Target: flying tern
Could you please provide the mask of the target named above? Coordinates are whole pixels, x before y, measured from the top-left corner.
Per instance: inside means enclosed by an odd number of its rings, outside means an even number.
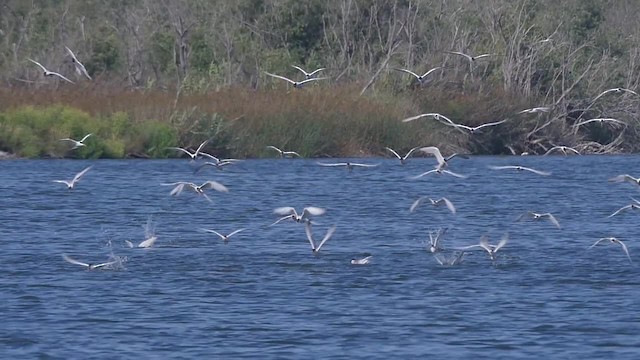
[[[630,262],[632,262],[629,252],[626,245],[620,240],[614,237],[603,237],[605,238],[601,238],[588,248],[589,249],[593,248],[594,247],[600,243],[604,241],[608,241],[613,244],[619,244],[622,248]]]
[[[285,215],[279,219],[275,222],[268,226],[272,226],[280,222],[285,220],[290,219],[296,222],[302,222],[307,223],[311,221],[311,216],[320,216],[326,213],[326,209],[311,206],[303,208],[303,210],[299,215],[296,211],[294,207],[281,207],[274,209],[274,213],[278,215]]]
[[[473,127],[461,124],[459,124],[451,122],[446,122],[440,121],[445,125],[453,127],[459,130],[462,129],[466,130],[471,133],[474,134],[472,133],[480,132],[481,129],[502,124],[508,120],[504,118],[504,120],[493,122],[482,124],[478,126]]]
[[[385,147],[385,149],[392,153],[396,158],[400,160],[401,165],[404,165],[409,157],[413,154],[414,151],[420,148],[421,147],[415,147],[409,150],[404,156],[400,156],[396,151],[388,147]]]
[[[313,78],[315,74],[326,69],[327,68],[319,68],[311,72],[308,72],[303,69],[300,67],[293,65],[291,66],[304,74],[305,75],[305,79],[309,79]]]
[[[393,68],[393,70],[395,70],[407,73],[415,77],[417,81],[421,84],[422,84],[428,75],[437,70],[443,68],[441,67],[436,67],[429,70],[422,75],[418,75],[418,74],[410,70],[401,68]]]
[[[70,263],[75,265],[79,265],[84,267],[88,270],[92,270],[110,266],[115,264],[119,262],[117,261],[112,261],[103,263],[95,264],[85,263],[74,259],[65,254],[62,255],[62,256],[64,260]]]
[[[518,171],[527,171],[540,175],[544,176],[548,176],[552,174],[551,173],[538,170],[526,167],[520,166],[489,166],[489,168],[495,170],[512,169]]]
[[[634,202],[628,205],[622,207],[607,217],[609,217],[609,218],[614,216],[626,210],[636,210],[640,209],[640,201],[637,200],[633,198],[632,199]]]
[[[301,155],[294,151],[285,151],[278,148],[274,146],[270,145],[269,145],[266,147],[274,150],[277,151],[279,155],[281,158],[296,157],[301,157]]]
[[[447,53],[461,56],[465,58],[471,63],[475,62],[477,60],[488,57],[492,56],[495,54],[490,54],[488,53],[475,56],[472,56],[461,52],[455,51],[445,51],[445,53]]]
[[[542,213],[528,212],[519,216],[516,220],[516,221],[520,221],[526,217],[530,218],[534,220],[542,220],[547,219],[559,229],[561,228],[560,224],[559,223],[555,217],[550,213]]]
[[[489,244],[487,236],[482,236],[480,240],[479,246],[486,251],[487,251],[493,261],[495,261],[497,251],[499,250],[507,244],[508,240],[509,239],[508,234],[505,234],[497,245],[493,245]]]
[[[201,155],[201,151],[206,144],[211,140],[207,139],[199,145],[195,152],[193,152],[193,153],[188,150],[184,148],[178,147],[169,147],[166,149],[170,149],[179,151],[188,155],[192,160],[196,160],[199,155]]]
[[[327,77],[315,78],[308,78],[304,80],[300,81],[295,81],[290,79],[283,76],[277,75],[266,72],[264,73],[272,77],[284,80],[292,84],[294,88],[300,88],[305,84],[309,82],[321,80],[328,79]]]
[[[618,87],[616,88],[612,88],[604,91],[595,97],[592,101],[592,103],[593,103],[603,96],[607,94],[612,93],[621,94],[625,92],[628,93],[638,96],[639,94],[636,92],[632,90],[624,88]]]
[[[452,202],[447,199],[448,198],[443,197],[439,199],[435,200],[426,196],[422,196],[413,202],[409,210],[410,212],[414,212],[416,208],[426,200],[429,200],[430,204],[434,206],[438,206],[445,205],[449,210],[452,214],[456,214],[456,209]]]
[[[609,179],[608,181],[611,182],[628,182],[636,185],[640,185],[640,178],[636,178],[632,176],[627,174],[622,174],[624,175],[619,175]]]
[[[419,148],[419,151],[423,152],[427,154],[430,154],[434,156],[438,164],[436,168],[439,169],[443,169],[448,166],[448,162],[455,157],[469,158],[465,155],[455,153],[445,158],[437,147],[433,146],[425,147]]]
[[[74,189],[76,183],[80,181],[81,177],[88,171],[93,167],[91,166],[90,166],[77,173],[72,180],[53,180],[53,182],[66,184],[69,190]]]
[[[552,109],[549,107],[535,107],[533,108],[525,109],[521,111],[516,113],[517,114],[532,114],[545,113],[550,111]]]
[[[204,196],[209,202],[213,201],[206,195],[205,190],[209,189],[213,189],[220,192],[228,192],[228,188],[222,184],[218,182],[214,181],[206,181],[201,185],[197,185],[193,183],[189,182],[181,182],[167,183],[169,184],[161,184],[164,185],[171,186],[175,186],[170,193],[170,195],[175,196],[179,195],[185,188],[194,192],[199,195]]]
[[[79,61],[75,55],[69,48],[65,46],[65,48],[68,53],[72,58],[72,61],[75,67],[76,71],[79,75],[83,75],[87,77],[90,81],[92,79],[89,75],[84,65]]]
[[[628,124],[625,122],[617,119],[611,118],[592,118],[594,119],[590,119],[582,121],[572,126],[576,129],[583,125],[596,122],[602,125],[604,123],[608,123],[614,125],[614,126],[621,125],[627,126]]]
[[[312,231],[312,226],[310,222],[305,222],[305,230],[306,234],[311,246],[313,253],[316,254],[320,251],[321,247],[331,238],[336,228],[335,225],[329,228],[327,232],[324,237],[316,247],[316,242],[313,238]]]
[[[562,152],[565,156],[568,155],[568,151],[577,155],[581,155],[579,151],[571,147],[565,146],[555,146],[551,148],[542,156],[550,155],[553,152],[558,151]]]
[[[69,138],[60,139],[59,141],[68,141],[73,143],[73,148],[72,146],[71,150],[78,148],[79,147],[87,146],[84,143],[85,140],[93,134],[91,133],[85,135],[80,141]]]
[[[446,122],[452,124],[454,124],[454,122],[445,116],[441,114],[437,113],[424,113],[422,114],[403,119],[402,122],[408,122],[419,119],[425,117],[431,117],[441,122]]]
[[[34,60],[30,59],[27,59],[30,61],[39,66],[43,71],[43,75],[46,77],[52,76],[56,76],[68,82],[73,84],[74,82],[70,80],[64,76],[56,72],[53,72],[48,70],[42,65],[38,62]]]
[[[440,245],[441,240],[444,236],[446,232],[449,229],[445,228],[443,229],[439,229],[435,232],[431,231],[429,233],[429,252],[434,253],[441,251],[443,249]]]
[[[379,166],[381,164],[367,164],[350,162],[330,163],[326,163],[316,162],[318,165],[328,167],[344,167],[349,171],[351,171],[356,167],[370,168]]]
[[[201,230],[206,232],[216,234],[220,239],[224,241],[225,245],[228,244],[229,240],[230,237],[236,234],[245,230],[244,228],[238,229],[232,232],[227,235],[224,235],[214,230],[210,229],[203,229],[205,228],[201,229]]]

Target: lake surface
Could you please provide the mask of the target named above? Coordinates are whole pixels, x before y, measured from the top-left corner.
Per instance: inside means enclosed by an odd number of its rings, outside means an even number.
[[[640,195],[639,187],[629,183],[611,183],[606,180],[620,174],[640,175],[640,156],[514,157],[451,159],[450,170],[469,176],[465,179],[434,175],[410,179],[434,166],[433,158],[414,158],[405,167],[390,159],[361,159],[357,162],[380,163],[380,167],[352,171],[318,166],[315,160],[248,160],[220,172],[210,167],[194,175],[189,160],[119,160],[115,161],[21,160],[0,162],[0,186],[2,193],[0,236],[0,352],[3,358],[366,358],[563,358],[638,359],[640,355],[640,272],[617,244],[604,243],[588,249],[598,238],[614,236],[626,242],[633,261],[640,262],[640,215],[632,210],[608,219],[608,215]],[[425,246],[429,231],[447,227],[444,255],[451,254],[454,248],[476,244],[486,234],[494,245],[507,232],[510,240],[498,253],[494,263],[483,250],[474,250],[461,265],[441,266]],[[314,234],[319,239],[332,224],[337,230],[317,256],[313,255],[302,224],[288,221],[269,227],[277,218],[272,209],[283,206],[327,208],[327,214],[315,218]],[[172,198],[164,182],[217,180],[229,188],[229,193],[209,191],[213,203],[189,191]],[[426,203],[410,214],[408,208],[418,196],[447,197],[457,208],[457,215]],[[106,269],[90,271],[62,260],[62,253],[89,263],[105,262],[113,255],[122,262]],[[559,230],[548,221],[513,221],[526,211],[553,212],[563,228]],[[128,248],[124,240],[143,241],[147,222],[159,239],[151,249]],[[487,168],[491,165],[517,165],[553,172],[550,176]],[[52,180],[69,179],[88,165],[94,165],[72,191]],[[225,233],[246,227],[226,245],[213,234],[203,233],[201,227]],[[351,266],[350,259],[373,255],[371,264]]]

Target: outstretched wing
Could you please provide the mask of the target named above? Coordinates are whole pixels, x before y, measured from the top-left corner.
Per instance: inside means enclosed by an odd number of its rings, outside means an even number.
[[[211,229],[206,229],[202,228],[199,230],[206,232],[215,234],[219,237],[224,240],[225,238],[225,236],[220,233],[216,231]]]
[[[89,166],[77,174],[75,176],[72,181],[74,183],[80,180],[81,177],[88,171],[93,167],[91,166]]]
[[[201,187],[203,189],[213,189],[220,192],[229,192],[228,188],[224,185],[216,181],[209,180],[202,184]]]
[[[78,265],[86,267],[87,267],[91,266],[88,264],[74,259],[65,254],[62,255],[62,256],[64,260],[72,264]]]
[[[393,155],[399,159],[402,159],[400,155],[394,150],[388,147],[386,147],[384,148],[393,154]]]
[[[40,68],[45,72],[49,71],[42,65],[38,62],[29,58],[28,60],[40,67]]]
[[[332,236],[336,228],[336,226],[335,225],[328,229],[328,230],[324,237],[316,249],[316,251],[320,251],[321,248],[325,242],[329,240]]]
[[[393,68],[391,69],[407,73],[412,75],[416,78],[419,79],[420,77],[419,75],[407,69],[399,68]]]
[[[277,75],[266,72],[264,73],[272,77],[284,80],[292,84],[296,84],[296,82],[290,79],[283,76]]]

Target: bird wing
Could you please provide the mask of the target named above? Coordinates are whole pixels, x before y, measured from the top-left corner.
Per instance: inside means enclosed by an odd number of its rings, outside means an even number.
[[[409,69],[397,68],[392,68],[395,70],[407,73],[412,75],[418,79],[420,78],[420,76],[412,71],[408,70]]]
[[[73,60],[77,62],[78,61],[74,53],[66,46],[65,47],[66,50],[73,59]]]
[[[593,243],[588,249],[590,249],[594,247],[599,244],[599,243],[603,241],[610,240],[610,238],[600,238],[600,239]]]
[[[621,89],[621,90],[635,95],[638,95],[638,93],[630,89],[622,88]]]
[[[91,133],[90,133],[86,135],[78,142],[82,143],[89,137],[93,134]]]
[[[88,171],[93,167],[91,165],[80,172],[76,174],[72,181],[74,183],[80,180],[81,177]]]
[[[488,242],[488,237],[485,235],[483,235],[480,239],[480,241],[478,245],[479,246],[485,250],[490,254],[494,253],[493,252],[493,249],[492,251],[491,247]]]
[[[180,151],[190,156],[190,157],[194,157],[194,154],[193,154],[189,151],[183,148],[177,147],[167,147],[167,149],[171,149]]]
[[[637,179],[627,174],[623,174],[625,175],[619,175],[612,178],[608,179],[609,182],[623,182],[625,181],[633,183],[636,184],[638,179]]]
[[[310,76],[313,74],[308,73],[303,69],[295,65],[292,65],[292,67],[300,71],[301,72],[306,76]]]
[[[442,255],[436,253],[435,255],[434,253],[434,259],[442,266],[444,266],[447,261],[446,260]]]
[[[326,209],[317,207],[305,207],[302,212],[301,217],[303,218],[307,218],[310,216],[318,216],[322,215],[326,213]]]
[[[70,83],[74,84],[74,82],[64,76],[59,73],[55,72],[50,72],[50,74],[57,76]]]
[[[308,76],[312,76],[321,71],[325,70],[327,68],[319,68],[317,69],[312,72],[308,74]]]
[[[466,58],[468,59],[466,60],[472,61],[473,59],[472,57],[468,55],[461,52],[453,51],[445,51],[445,53],[447,53],[462,56]]]
[[[559,223],[555,217],[550,213],[545,213],[547,214],[543,214],[543,216],[548,218],[559,230],[561,227]]]
[[[277,220],[273,223],[268,226],[273,226],[285,220],[293,218],[294,215],[286,215]]]
[[[621,245],[622,248],[628,258],[630,262],[632,262],[630,256],[627,246],[621,241],[616,239],[612,240],[615,242],[616,242]]]
[[[418,115],[412,117],[406,118],[400,121],[404,122],[408,122],[411,121],[424,117],[430,116],[434,116],[436,114],[432,113],[426,113]]]
[[[508,120],[504,119],[503,120],[495,122],[486,123],[479,126],[475,127],[476,130],[478,130],[485,127],[493,126],[501,124],[507,121]]]
[[[315,243],[313,239],[311,225],[309,222],[306,222],[305,225],[305,231],[307,238],[311,245],[312,250],[316,250]]]
[[[246,230],[245,228],[241,228],[239,229],[238,229],[228,234],[227,237],[228,238],[236,234],[245,230]]]
[[[426,72],[422,75],[422,78],[424,78],[430,74],[431,73],[439,69],[441,69],[441,67],[435,67],[431,69]]]
[[[625,210],[630,209],[632,206],[632,204],[630,204],[622,207],[607,217],[609,218],[614,216]]]
[[[551,148],[546,152],[544,152],[546,153],[542,155],[545,156],[546,156],[551,153],[557,150],[563,148],[560,146],[555,146]]]
[[[117,263],[119,261],[109,261],[111,262],[102,263],[90,266],[94,269],[100,268],[102,267],[106,267]]]
[[[125,240],[126,245],[130,248],[133,248],[134,247],[133,243],[129,240]]]
[[[280,207],[273,210],[274,213],[280,215],[295,215],[297,218],[297,213],[294,207]]]
[[[79,68],[81,73],[85,75],[89,80],[92,80],[91,76],[88,73],[84,65],[78,61],[76,60],[75,64],[77,69]]]
[[[303,80],[297,83],[300,85],[302,85],[309,82],[315,81],[328,79],[330,77],[323,77],[319,78],[310,78]]]
[[[417,147],[415,147],[409,150],[403,158],[403,159],[407,160],[406,159],[410,157],[413,153],[414,152],[420,148],[422,147],[419,146]]]
[[[62,255],[62,256],[64,260],[72,264],[78,265],[86,267],[87,267],[91,266],[88,264],[74,259],[65,254]]]
[[[446,206],[452,214],[456,214],[456,209],[452,202],[446,198],[444,197],[438,200],[444,202]]]
[[[428,171],[413,177],[410,178],[412,179],[416,179],[420,178],[429,174],[438,171],[435,169],[433,169]]]
[[[414,212],[417,207],[428,197],[424,196],[421,196],[413,202],[409,209],[409,212]]]
[[[604,91],[595,97],[592,101],[592,103],[593,103],[599,99],[601,97],[609,93],[617,90],[616,88],[612,88]]]
[[[371,164],[355,163],[351,163],[352,166],[365,167],[376,167],[380,165],[381,164]]]
[[[518,216],[519,217],[515,219],[515,222],[519,222],[520,221],[526,216],[532,216],[533,213],[531,212],[528,212],[524,213]]]
[[[284,152],[280,149],[274,146],[270,145],[266,146],[266,147],[274,150],[281,154]]]
[[[282,155],[294,155],[298,157],[303,157],[300,154],[294,151],[283,151]]]
[[[202,149],[211,139],[207,139],[199,145],[199,146],[196,150],[194,154],[195,158],[199,154]]]
[[[329,240],[332,236],[336,228],[336,226],[335,225],[328,229],[328,230],[324,237],[318,246],[317,245],[316,251],[320,251],[321,248],[325,242]]]
[[[488,56],[493,56],[493,54],[488,53],[486,54],[482,54],[474,57],[475,60],[476,58],[476,60],[481,58],[490,57]]]
[[[589,119],[580,122],[574,125],[573,126],[577,128],[578,127],[592,122],[599,121],[599,119]]]
[[[421,151],[425,153],[433,155],[436,159],[439,165],[442,165],[446,163],[446,162],[440,151],[437,147],[433,146],[429,146],[431,147],[423,147],[419,149]]]
[[[157,236],[153,236],[139,243],[138,246],[140,248],[148,248],[152,246],[156,241],[158,239]]]
[[[224,185],[216,181],[209,180],[204,183],[200,186],[203,189],[213,189],[220,192],[229,192],[228,188]]]
[[[290,79],[283,76],[278,75],[265,72],[265,74],[269,75],[269,76],[284,80],[292,84],[296,84],[296,82]]]
[[[316,162],[318,165],[323,166],[332,167],[341,166],[345,166],[348,164],[346,163],[326,163]]]
[[[49,71],[42,65],[38,62],[29,58],[28,60],[37,65],[45,72]]]
[[[494,253],[498,251],[498,250],[506,245],[509,239],[508,233],[506,233],[502,238],[493,251]]]
[[[188,184],[186,183],[178,183],[172,190],[170,193],[171,196],[176,196],[180,194],[184,189],[184,187]]]
[[[467,176],[453,172],[449,170],[442,170],[442,172],[453,176],[456,177],[466,179],[467,177]]]
[[[199,230],[206,232],[215,234],[223,240],[225,239],[225,236],[220,233],[216,231],[211,229],[206,229],[202,228]],[[227,237],[230,236],[229,234]]]
[[[520,167],[521,169],[535,173],[539,175],[548,176],[552,174],[550,172],[546,172],[530,168],[526,167]]]
[[[393,154],[393,155],[399,159],[402,159],[402,157],[394,150],[388,147],[386,147],[384,148]]]

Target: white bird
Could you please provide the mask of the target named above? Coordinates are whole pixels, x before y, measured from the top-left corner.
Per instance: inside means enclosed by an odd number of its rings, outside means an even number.
[[[489,166],[489,168],[494,170],[511,169],[518,171],[527,171],[532,172],[536,174],[544,176],[548,176],[552,174],[551,173],[538,170],[526,167],[520,166]]]
[[[415,77],[421,85],[428,75],[437,70],[443,68],[441,67],[436,67],[429,70],[422,75],[419,75],[412,71],[407,69],[399,68],[393,68],[393,70],[395,70],[403,72],[410,74]]]
[[[401,156],[394,150],[388,147],[385,147],[385,149],[392,153],[396,158],[398,158],[402,166],[403,165],[404,165],[409,157],[413,154],[414,151],[420,148],[421,147],[415,147],[411,149],[407,152],[405,156]]]
[[[488,127],[498,125],[503,123],[507,121],[507,119],[504,119],[504,120],[493,122],[482,124],[478,126],[473,127],[461,124],[459,124],[451,122],[441,122],[446,125],[451,126],[461,131],[460,129],[463,129],[468,131],[473,134],[474,133],[478,132],[482,129]]]
[[[636,178],[627,174],[622,174],[624,175],[619,175],[609,179],[608,181],[611,182],[625,182],[625,181],[636,185],[640,185],[640,178]]]
[[[133,248],[134,246],[134,244],[129,240],[125,240],[125,243],[129,248]]]
[[[69,48],[65,46],[65,48],[70,56],[72,57],[72,61],[75,67],[76,71],[79,75],[83,75],[87,77],[90,81],[92,79],[89,75],[84,65],[79,61],[75,55]]]
[[[205,190],[209,189],[213,189],[220,192],[228,192],[228,188],[222,184],[218,182],[209,180],[205,182],[201,185],[197,185],[193,183],[189,182],[178,182],[163,184],[161,185],[175,186],[170,193],[170,195],[175,196],[179,195],[185,188],[185,187],[199,195],[204,196],[209,202],[213,201],[206,195]]]
[[[428,199],[431,205],[435,206],[439,206],[444,204],[449,210],[452,214],[456,214],[456,209],[452,202],[447,199],[448,198],[443,197],[439,199],[435,200],[426,196],[422,196],[415,200],[410,207],[409,211],[414,212],[416,208],[426,200]]]
[[[488,54],[490,53],[473,56],[461,52],[455,51],[445,51],[445,53],[447,53],[462,56],[466,58],[470,63],[472,63],[479,59],[484,58],[495,55],[493,54]]]
[[[367,168],[376,167],[380,165],[381,164],[367,164],[350,162],[330,163],[326,163],[316,162],[318,165],[328,167],[345,167],[348,171],[352,171],[354,167],[362,167]]]
[[[85,263],[74,259],[65,254],[62,255],[62,256],[64,260],[70,263],[75,265],[79,265],[84,267],[88,270],[92,270],[104,267],[107,267],[117,263],[119,261],[112,261],[103,263],[95,264]]]
[[[447,257],[441,253],[438,253],[434,254],[434,257],[439,264],[443,266],[453,266],[461,264],[463,262],[464,256],[468,253],[465,251],[460,251],[450,256],[452,257]]]
[[[486,235],[481,237],[479,245],[482,248],[486,251],[487,251],[493,262],[496,258],[496,254],[498,250],[505,246],[509,239],[508,234],[505,234],[497,245],[494,246],[488,243],[488,238]]]
[[[313,238],[311,224],[310,222],[305,222],[305,231],[308,239],[311,245],[312,250],[314,254],[317,254],[320,250],[323,245],[331,238],[336,228],[336,226],[335,225],[328,229],[328,230],[324,237],[316,247],[316,243]]]
[[[631,263],[632,261],[629,252],[626,245],[620,240],[614,237],[604,237],[606,238],[601,238],[588,248],[589,249],[593,248],[594,247],[600,243],[604,241],[609,241],[609,242],[614,244],[616,243],[620,245]]]
[[[74,188],[76,183],[80,181],[81,177],[88,171],[93,167],[91,165],[83,170],[76,174],[72,180],[53,180],[53,182],[66,184],[69,190],[73,189]]]
[[[623,211],[628,210],[636,210],[640,209],[640,201],[637,200],[633,198],[631,199],[635,202],[628,205],[622,207],[607,217],[609,217],[609,218],[614,216],[618,214]]]
[[[440,242],[442,238],[445,234],[448,229],[444,228],[445,229],[438,229],[438,230],[434,232],[430,231],[429,234],[429,252],[434,253],[435,253],[440,251],[444,249],[440,246]]]
[[[579,151],[571,147],[565,146],[554,146],[546,152],[543,156],[549,155],[551,153],[558,150],[564,154],[565,156],[568,155],[567,151],[571,152],[578,155],[581,155]]]
[[[364,265],[369,264],[372,257],[372,255],[360,259],[352,258],[350,262],[353,265]]]
[[[192,160],[196,160],[199,155],[201,155],[201,151],[203,148],[211,139],[207,139],[199,145],[195,152],[193,152],[193,153],[186,149],[179,147],[168,147],[167,149],[177,150],[182,152],[188,155]]]
[[[411,177],[411,179],[417,179],[425,176],[429,174],[434,173],[439,175],[443,174],[447,174],[460,178],[465,179],[468,177],[467,176],[460,174],[444,169],[436,168],[423,173],[416,176]]]
[[[303,69],[300,67],[293,65],[292,66],[292,67],[300,71],[305,75],[305,79],[311,79],[317,73],[326,69],[327,68],[319,68],[311,72],[308,72]]]
[[[36,61],[31,59],[27,59],[30,61],[39,66],[43,71],[43,75],[46,77],[52,76],[56,76],[68,82],[73,84],[74,82],[70,80],[64,76],[56,72],[53,72],[48,70],[42,65]]]
[[[305,84],[309,82],[321,80],[328,79],[327,77],[315,78],[308,78],[304,80],[298,82],[282,76],[265,72],[265,74],[269,75],[269,76],[284,80],[292,84],[294,88],[300,88]]]
[[[294,151],[285,151],[278,148],[274,146],[270,145],[269,145],[266,147],[274,150],[277,151],[280,157],[282,158],[295,157],[293,156],[300,157],[301,157],[301,155]]]
[[[445,158],[437,147],[433,146],[428,147],[423,147],[418,150],[420,151],[429,154],[433,155],[438,163],[436,169],[443,169],[448,166],[448,161],[455,157],[469,158],[467,156],[455,153]]]
[[[522,220],[523,218],[528,217],[534,220],[538,220],[547,219],[559,229],[561,228],[560,224],[559,223],[555,217],[550,213],[542,213],[528,212],[519,216],[516,220],[517,222]]]
[[[232,232],[227,235],[224,235],[214,230],[210,229],[206,229],[202,228],[201,230],[209,233],[213,233],[220,237],[220,239],[224,241],[225,245],[228,244],[229,240],[230,237],[236,234],[245,230],[244,228],[238,229]]]
[[[85,135],[80,141],[69,138],[59,139],[59,141],[68,141],[73,143],[74,144],[71,150],[76,149],[76,148],[86,146],[84,143],[85,140],[93,134],[91,133]]]
[[[612,118],[592,118],[594,119],[590,119],[582,121],[572,126],[577,129],[579,127],[583,125],[591,123],[596,122],[602,125],[604,123],[609,123],[615,126],[620,125],[622,125],[627,126],[628,124],[620,120],[619,120]]]
[[[549,107],[535,107],[533,108],[525,109],[515,114],[534,114],[546,112],[548,112],[552,109]]]
[[[402,122],[408,122],[425,117],[432,117],[436,120],[440,121],[441,122],[447,122],[453,124],[454,124],[454,122],[445,116],[441,114],[437,113],[424,113],[422,114],[403,119]]]
[[[612,88],[604,91],[597,96],[592,100],[592,104],[593,103],[603,96],[609,93],[613,93],[620,94],[624,92],[630,93],[637,96],[639,95],[638,93],[632,90],[624,88],[618,87],[616,88]]]
[[[304,209],[299,215],[296,211],[294,207],[281,207],[274,209],[273,213],[280,215],[285,215],[279,219],[275,222],[268,226],[272,226],[284,220],[291,219],[296,222],[303,222],[307,223],[311,221],[311,216],[320,216],[326,213],[326,209],[321,208],[311,206],[303,208]]]
[[[158,239],[158,237],[154,235],[153,235],[139,243],[137,247],[142,248],[149,248],[153,246]]]

